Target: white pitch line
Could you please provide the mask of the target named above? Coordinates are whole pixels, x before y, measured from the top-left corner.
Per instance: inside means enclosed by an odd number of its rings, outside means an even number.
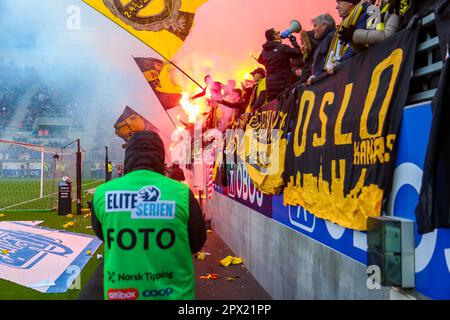
[[[4,208],[0,208],[0,210],[6,210],[13,207],[20,206],[20,205],[32,202],[48,197],[52,196],[57,194],[57,192],[51,194],[43,196],[41,199],[41,197],[26,201],[16,204],[8,206]],[[103,180],[98,180],[96,181],[85,184],[82,184],[82,186],[85,186],[93,184]]]

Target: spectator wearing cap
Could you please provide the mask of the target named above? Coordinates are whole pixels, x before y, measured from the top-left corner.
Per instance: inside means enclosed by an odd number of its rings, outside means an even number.
[[[344,28],[354,27],[357,29],[365,29],[366,27],[368,17],[367,10],[369,4],[365,2],[360,2],[360,0],[337,0],[337,4],[336,8],[340,17],[343,19],[334,35],[325,60],[324,68],[329,74],[333,74],[336,66],[338,64],[353,57],[356,53],[348,44],[340,40],[339,33]]]
[[[252,71],[251,74],[255,83],[249,103],[246,110],[246,113],[251,112],[256,109],[260,108],[261,106],[265,104],[266,100],[266,81],[265,72],[264,68],[259,67]]]
[[[372,5],[368,7],[367,11],[369,15],[365,29],[358,29],[354,26],[345,27],[339,32],[340,36],[340,40],[344,43],[350,43],[352,49],[359,52],[386,39],[394,34],[399,29],[402,19],[400,11],[401,4],[401,0],[382,0],[379,4],[379,6]]]
[[[289,38],[293,47],[283,44],[279,31],[276,31],[273,27],[265,32],[266,41],[263,45],[263,49],[257,61],[265,66],[266,74],[266,85],[267,101],[271,101],[277,98],[279,94],[289,87],[292,73],[291,63],[291,59],[294,59],[302,57],[302,53],[296,39],[292,34]]]

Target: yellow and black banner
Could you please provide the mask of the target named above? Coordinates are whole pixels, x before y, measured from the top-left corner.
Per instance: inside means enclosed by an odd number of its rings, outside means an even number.
[[[286,148],[287,144],[287,130],[288,109],[293,108],[292,99],[284,103],[290,97],[283,95],[280,101],[274,100],[264,105],[251,113],[245,113],[239,119],[235,121],[232,129],[226,130],[225,137],[224,150],[216,160],[214,171],[214,175],[216,184],[223,186],[227,185],[226,177],[230,175],[230,170],[238,171],[238,169],[244,171],[255,187],[258,190],[267,195],[276,195],[282,192],[284,186],[283,175]]]
[[[181,46],[191,30],[197,8],[208,0],[160,0],[156,1],[150,0],[83,0],[83,1],[126,30],[145,43],[161,55],[167,59],[171,59]]]
[[[114,126],[116,135],[121,138],[126,142],[127,142],[131,135],[136,132],[145,131],[150,131],[159,132],[158,128],[151,123],[141,115],[134,110],[128,106],[126,106],[123,112],[117,120]]]
[[[239,151],[240,156],[246,167],[249,176],[256,187],[265,194],[274,195],[281,193],[284,185],[283,178],[283,173],[287,140],[287,133],[286,129],[289,104],[288,98],[283,96],[280,102],[275,100],[263,106],[252,113],[247,123],[244,138],[244,144]]]
[[[182,89],[172,78],[173,66],[168,62],[164,62],[161,60],[154,58],[133,58],[142,72],[164,109],[167,110],[179,106],[179,103],[182,97]]]
[[[297,108],[293,111],[295,115],[287,148],[284,172],[285,185],[284,194],[284,205],[300,205],[316,216],[349,228],[359,230],[367,230],[366,221],[369,216],[378,216],[386,211],[392,182],[396,149],[397,135],[408,93],[413,69],[418,30],[405,30],[340,65],[336,73],[310,86],[298,88]]]

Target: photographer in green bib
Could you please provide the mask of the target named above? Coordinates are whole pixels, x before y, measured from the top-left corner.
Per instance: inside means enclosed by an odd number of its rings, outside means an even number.
[[[187,185],[164,176],[164,162],[165,154],[163,142],[157,133],[146,131],[134,133],[131,137],[125,150],[124,176],[113,180],[98,187],[93,197],[92,227],[96,234],[105,244],[104,269],[104,300],[162,300],[195,299],[195,280],[192,254],[198,252],[206,242],[206,233],[204,219],[199,205],[192,192]]]

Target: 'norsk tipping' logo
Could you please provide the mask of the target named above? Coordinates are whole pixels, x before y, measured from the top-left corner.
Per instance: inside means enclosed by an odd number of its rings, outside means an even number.
[[[122,212],[126,211],[131,212],[131,219],[174,219],[175,217],[176,201],[167,201],[159,200],[161,196],[161,191],[155,186],[147,186],[136,192],[128,191],[117,191],[107,192],[105,195],[106,212]]]

